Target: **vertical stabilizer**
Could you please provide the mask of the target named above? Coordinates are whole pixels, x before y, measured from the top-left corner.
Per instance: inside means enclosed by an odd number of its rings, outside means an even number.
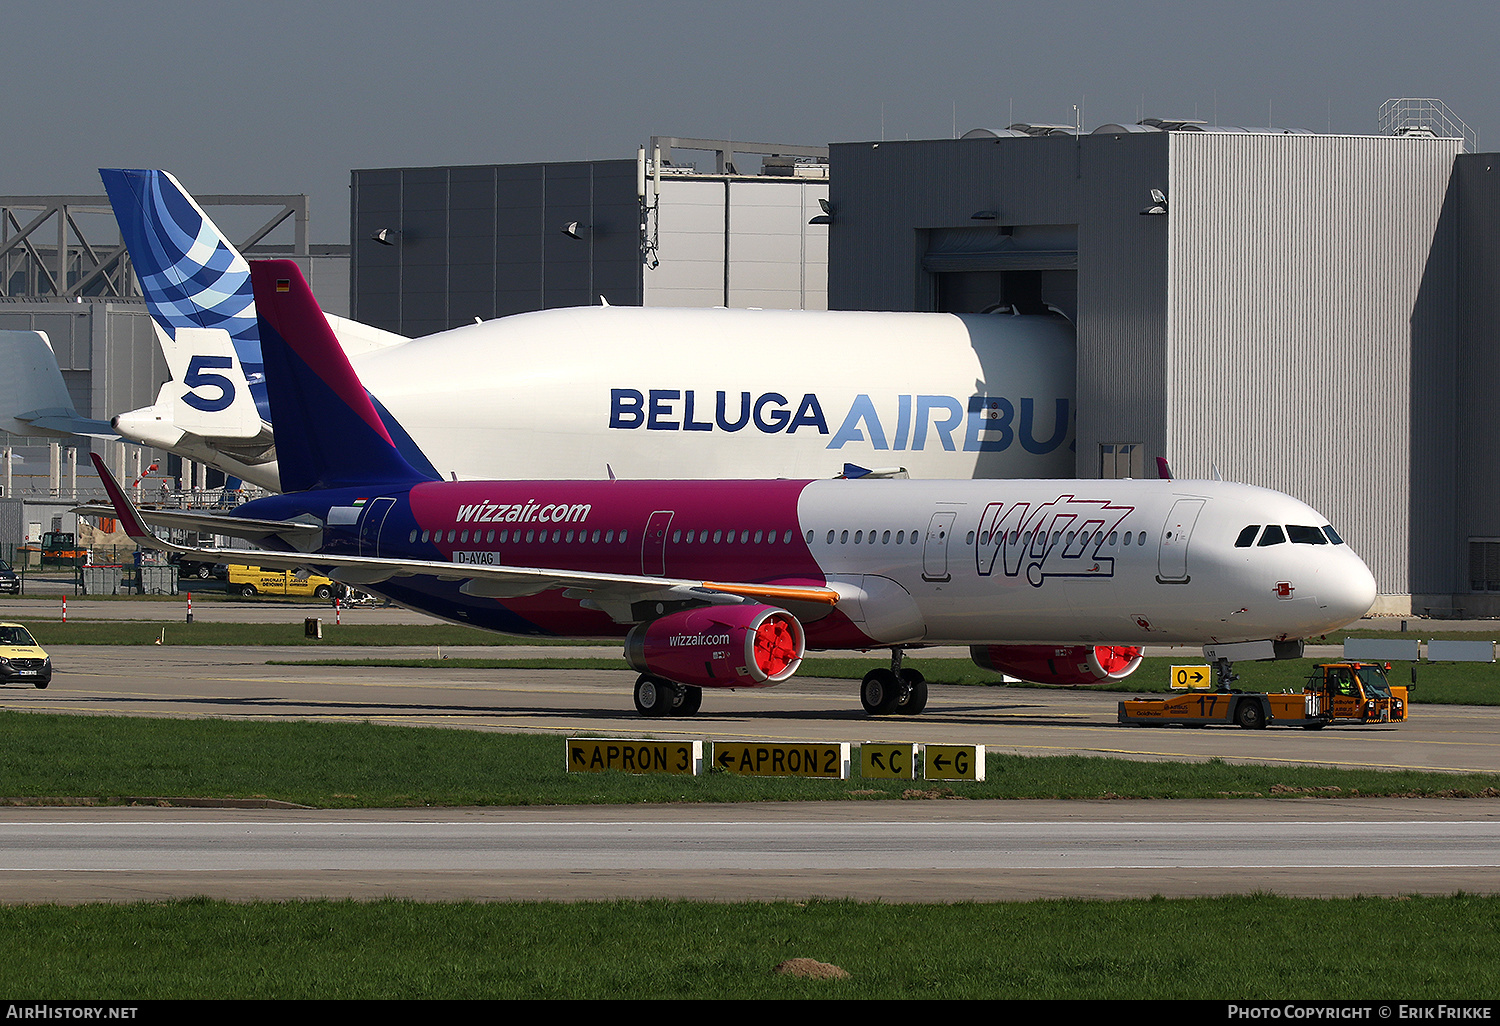
[[[251,382],[258,382],[261,361],[248,265],[171,173],[161,170],[101,169],[100,173],[153,319],[175,340],[178,327],[217,328],[227,331]]]
[[[408,485],[436,478],[416,470],[401,456],[374,406],[345,355],[297,265],[291,260],[254,261],[250,267],[282,488],[288,492],[322,488]]]

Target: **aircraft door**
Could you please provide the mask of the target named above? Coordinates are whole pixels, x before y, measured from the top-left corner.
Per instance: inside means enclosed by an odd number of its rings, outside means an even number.
[[[956,511],[949,510],[936,512],[930,521],[925,540],[923,558],[923,580],[935,582],[947,581],[951,579],[948,564],[948,547],[953,524],[956,518]]]
[[[385,520],[395,505],[395,499],[391,497],[381,497],[373,500],[366,505],[361,513],[359,525],[359,556],[379,556],[379,537]]]
[[[1199,498],[1177,500],[1174,504],[1164,526],[1159,548],[1158,570],[1157,583],[1187,583],[1190,579],[1187,565],[1188,547],[1192,533],[1206,500]]]
[[[651,514],[645,529],[642,545],[642,574],[652,576],[665,576],[666,572],[665,566],[667,533],[675,511],[656,511]]]

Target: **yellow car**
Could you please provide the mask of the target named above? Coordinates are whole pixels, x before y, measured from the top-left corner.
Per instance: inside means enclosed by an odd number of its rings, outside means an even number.
[[[14,623],[0,623],[0,683],[29,683],[39,689],[45,689],[50,683],[53,673],[50,658],[24,626]]]
[[[332,598],[337,587],[333,581],[326,577],[315,575],[300,578],[292,571],[254,566],[230,564],[228,568],[227,591],[231,594],[239,594],[250,598],[258,594],[282,596],[309,596],[324,600]]]

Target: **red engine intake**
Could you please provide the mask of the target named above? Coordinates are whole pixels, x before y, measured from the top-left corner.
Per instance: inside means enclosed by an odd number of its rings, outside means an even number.
[[[1137,669],[1142,660],[1142,648],[1135,646],[975,646],[971,647],[971,658],[981,667],[1035,683],[1062,685],[1092,685],[1125,678]]]
[[[800,622],[786,610],[763,605],[707,606],[671,614],[634,628],[626,638],[625,657],[633,668],[681,684],[705,687],[767,687],[789,678],[798,669],[804,652],[805,636]]]

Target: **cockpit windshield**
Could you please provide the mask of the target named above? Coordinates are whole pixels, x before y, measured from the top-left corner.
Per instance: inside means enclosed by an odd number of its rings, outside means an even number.
[[[1358,678],[1367,698],[1391,698],[1389,684],[1383,670],[1376,666],[1362,666],[1357,669]]]

